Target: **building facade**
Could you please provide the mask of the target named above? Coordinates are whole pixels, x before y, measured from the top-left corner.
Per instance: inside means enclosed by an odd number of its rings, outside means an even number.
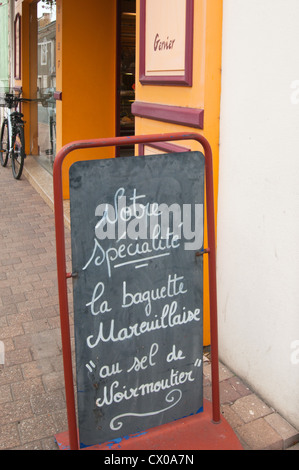
[[[299,197],[297,188],[299,88],[299,72],[297,55],[299,6],[297,0],[162,0],[85,0],[57,0],[45,10],[46,2],[31,0],[18,0],[13,2],[14,71],[13,86],[21,86],[25,97],[41,99],[37,104],[24,104],[27,153],[49,173],[57,151],[64,145],[75,140],[137,134],[150,134],[196,130],[208,139],[213,151],[215,202],[217,221],[217,255],[219,342],[221,359],[295,426],[299,428],[299,299],[297,286],[299,259],[297,246]],[[68,169],[75,159],[118,157],[121,153],[119,148],[73,152],[63,167],[64,197],[68,199]],[[127,155],[198,149],[198,144],[181,142],[175,145],[143,146],[121,150]],[[204,344],[209,345],[209,320],[206,312],[204,319]],[[209,310],[208,293],[205,285],[204,312]]]
[[[37,163],[51,173],[55,153],[64,145],[75,140],[122,135],[157,133],[172,131],[198,131],[204,134],[213,146],[215,185],[217,191],[220,88],[222,2],[218,0],[179,0],[174,8],[165,0],[165,11],[162,16],[169,17],[167,25],[171,24],[170,12],[174,17],[174,25],[180,17],[177,39],[172,39],[172,46],[176,42],[181,49],[171,48],[182,63],[178,65],[182,79],[174,80],[168,71],[168,80],[142,77],[142,61],[146,61],[146,52],[141,50],[145,43],[144,31],[156,28],[156,21],[159,16],[160,2],[155,1],[117,0],[108,3],[103,0],[90,0],[82,6],[81,0],[58,0],[51,2],[31,0],[18,0],[13,3],[15,23],[14,57],[18,65],[18,72],[14,77],[13,86],[22,87],[23,97],[40,100],[32,103],[24,103],[22,108],[26,122],[25,134],[26,151]],[[68,171],[74,160],[84,158],[104,158],[149,151],[156,153],[166,151],[161,147],[87,150],[83,153],[73,152],[66,160],[63,168],[64,198],[69,198]],[[205,316],[205,343],[209,345],[209,315]],[[155,53],[166,56],[173,51],[169,48],[161,51],[157,45]],[[160,46],[165,26],[162,22],[158,27],[161,32]],[[160,118],[157,109],[157,104],[166,116]],[[186,149],[183,143],[178,142],[176,150]],[[207,292],[204,301],[208,312],[209,300]],[[188,149],[193,150],[199,147],[193,143]],[[183,76],[187,74],[191,75],[185,81]]]

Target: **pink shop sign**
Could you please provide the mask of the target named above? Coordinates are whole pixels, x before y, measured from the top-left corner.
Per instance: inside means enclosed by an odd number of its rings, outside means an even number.
[[[192,86],[193,38],[193,28],[194,0],[153,0],[141,0],[140,7],[140,62],[139,79],[142,84],[171,85]]]

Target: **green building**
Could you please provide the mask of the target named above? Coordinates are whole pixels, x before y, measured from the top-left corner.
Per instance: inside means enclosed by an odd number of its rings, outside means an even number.
[[[8,37],[8,28],[9,8],[9,4],[8,0],[4,0],[3,2],[0,2],[0,86],[1,90],[9,86],[9,58]]]

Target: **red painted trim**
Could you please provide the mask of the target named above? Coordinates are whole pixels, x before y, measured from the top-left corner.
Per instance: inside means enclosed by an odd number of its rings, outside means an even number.
[[[159,144],[153,143],[148,143],[150,144],[146,144],[148,146],[159,151],[162,151],[168,153],[183,152],[187,152],[191,150],[189,148],[174,144],[164,143],[157,143]],[[144,150],[145,144],[140,144],[139,144],[138,148],[138,152],[139,156],[144,156]]]
[[[62,100],[62,92],[60,91],[55,91],[53,95],[54,99],[60,101]]]
[[[142,84],[157,85],[192,86],[193,68],[193,36],[194,14],[194,0],[186,0],[186,26],[185,49],[185,74],[182,76],[162,76],[164,75],[150,76],[146,76],[145,64],[146,60],[145,53],[146,19],[146,0],[140,0],[140,46],[139,69],[139,80]]]
[[[74,393],[73,371],[69,316],[66,261],[64,226],[64,216],[62,182],[62,165],[65,158],[70,152],[81,149],[133,144],[144,144],[148,143],[190,140],[194,140],[201,144],[205,158],[205,169],[206,191],[208,245],[210,313],[211,345],[212,406],[212,422],[221,423],[220,408],[219,375],[218,348],[217,307],[216,260],[216,250],[214,204],[213,173],[212,151],[209,143],[204,136],[196,133],[173,133],[169,134],[161,134],[76,141],[64,146],[58,153],[54,161],[53,172],[54,205],[55,219],[57,271],[60,317],[64,370],[70,449],[75,450],[79,449],[78,442]]]
[[[144,118],[167,122],[200,129],[203,129],[204,119],[204,109],[182,107],[165,105],[135,101],[132,105],[131,109],[133,115]]]
[[[117,0],[116,5],[116,69],[115,71],[116,75],[115,80],[116,86],[115,115],[115,136],[120,136],[120,79],[121,79],[120,75],[121,49],[121,17],[122,11],[121,4],[121,0]],[[115,153],[118,158],[120,155],[120,149],[115,147]]]
[[[145,0],[140,0],[140,30],[139,49],[140,47],[139,56],[139,79],[142,84],[145,76],[145,44],[146,22],[146,4]]]
[[[18,12],[15,17],[14,24],[14,75],[14,79],[21,79],[21,16]],[[18,58],[19,62],[18,67],[18,71],[17,68],[17,38],[16,40],[17,32],[17,27],[18,29],[19,34],[18,47]]]

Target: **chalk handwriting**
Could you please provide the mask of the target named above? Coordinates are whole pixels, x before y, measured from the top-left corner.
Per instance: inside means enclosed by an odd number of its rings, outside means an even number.
[[[172,350],[167,356],[166,359],[167,362],[171,362],[173,361],[185,359],[185,356],[183,356],[183,352],[182,350],[176,351],[176,345],[173,345]]]
[[[85,372],[92,383],[97,381],[96,396],[93,402],[97,408],[111,407],[108,424],[112,432],[121,429],[126,418],[154,416],[167,411],[179,404],[186,386],[198,380],[198,369],[202,364],[197,348],[192,350],[192,354],[198,354],[197,358],[191,357],[185,328],[184,343],[180,343],[180,327],[190,324],[190,329],[194,328],[202,321],[201,310],[197,305],[188,306],[188,276],[185,271],[180,272],[180,263],[176,264],[172,272],[165,268],[165,275],[158,280],[149,278],[149,285],[134,284],[131,276],[122,278],[118,284],[119,296],[117,305],[108,288],[105,279],[113,277],[113,273],[122,268],[125,275],[128,266],[141,270],[152,262],[163,264],[176,250],[182,249],[181,236],[182,229],[186,240],[195,240],[197,245],[202,246],[203,204],[197,204],[192,224],[191,206],[186,208],[182,218],[179,203],[170,206],[147,200],[146,194],[139,193],[135,187],[128,195],[124,187],[119,187],[114,193],[112,206],[106,202],[96,207],[95,215],[100,218],[95,224],[93,242],[82,270],[87,277],[90,270],[96,270],[96,280],[92,291],[84,302],[88,315],[93,317],[92,323],[86,323],[91,330],[85,333],[85,345],[91,356],[85,365]],[[137,399],[141,400],[159,393],[159,405],[152,409],[146,408],[146,412],[134,412],[133,402]],[[172,49],[176,40],[162,41],[157,33],[155,40],[155,50]],[[119,343],[121,353],[117,355],[112,354],[109,363],[106,346],[109,342],[112,349]],[[189,243],[190,249],[194,249],[194,243]],[[165,339],[169,337],[169,344],[165,345]],[[107,243],[104,239],[115,240]],[[100,363],[103,355],[105,362]],[[128,380],[123,380],[126,373]],[[169,334],[175,330],[174,336]],[[164,368],[160,364],[164,360]]]
[[[96,404],[98,407],[109,406],[113,403],[119,403],[124,400],[127,401],[140,396],[144,396],[166,390],[185,383],[186,382],[193,382],[195,378],[191,375],[193,371],[180,371],[173,369],[171,369],[169,376],[165,378],[153,382],[140,384],[136,387],[131,387],[128,390],[125,384],[120,390],[120,385],[118,381],[114,381],[110,386],[104,385],[102,394],[103,395],[96,400]]]
[[[126,417],[136,416],[137,417],[141,417],[157,415],[170,409],[178,404],[182,397],[182,391],[179,389],[173,389],[166,395],[165,399],[168,403],[172,403],[164,409],[149,412],[145,413],[125,413],[115,417],[111,420],[110,424],[110,428],[113,430],[120,430],[123,424],[120,420]],[[176,393],[177,397],[175,400],[174,394]],[[118,421],[118,423],[114,425],[115,421]]]
[[[86,339],[87,346],[92,349],[102,342],[120,342],[157,330],[171,328],[193,322],[200,322],[200,309],[196,308],[194,311],[188,310],[184,307],[181,312],[177,312],[177,302],[175,300],[170,304],[165,304],[159,318],[156,314],[155,319],[148,321],[143,321],[117,330],[114,318],[110,320],[110,325],[104,332],[104,326],[103,322],[100,322],[97,336],[91,335]]]
[[[95,266],[100,266],[105,262],[107,268],[108,276],[111,277],[111,271],[112,263],[115,262],[114,267],[116,269],[130,264],[143,263],[152,259],[168,256],[171,255],[169,251],[165,252],[165,250],[169,250],[179,248],[180,242],[177,236],[173,236],[173,233],[169,233],[169,237],[165,240],[159,239],[160,229],[159,225],[157,225],[154,231],[153,238],[149,241],[130,243],[129,245],[121,244],[117,247],[110,247],[106,251],[95,237],[94,242],[94,246],[92,254],[88,261],[82,269],[86,270],[93,260]]]
[[[132,371],[133,370],[137,372],[141,370],[146,370],[148,366],[152,367],[156,364],[153,360],[154,356],[158,353],[159,347],[157,343],[153,343],[150,349],[149,356],[145,355],[140,359],[135,356],[133,361],[133,365],[127,370],[128,373]]]
[[[152,301],[154,301],[172,297],[187,293],[187,289],[184,289],[184,281],[183,283],[184,276],[179,276],[176,274],[172,275],[170,274],[167,280],[167,284],[162,286],[162,287],[144,291],[142,292],[130,293],[127,289],[127,282],[123,280],[123,291],[122,300],[123,298],[122,307],[127,308],[133,305],[137,305],[141,303],[145,303],[145,312],[147,316],[151,314],[152,308]]]
[[[90,306],[91,311],[92,315],[97,315],[100,313],[110,312],[112,309],[108,307],[108,302],[107,300],[101,301],[97,307],[96,306],[99,301],[104,293],[105,287],[103,282],[99,282],[95,287],[93,292],[92,299],[91,301],[86,304],[86,306]],[[96,308],[100,309],[99,310],[95,310]]]

